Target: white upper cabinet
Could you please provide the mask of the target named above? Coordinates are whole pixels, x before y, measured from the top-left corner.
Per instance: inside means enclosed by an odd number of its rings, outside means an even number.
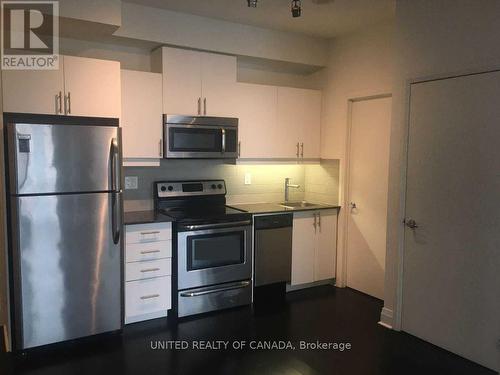
[[[201,63],[201,53],[194,51],[165,47],[154,52],[153,56],[154,70],[163,74],[163,112],[168,114],[197,115],[201,109],[202,102]]]
[[[86,58],[68,56],[64,56],[64,72],[66,99],[66,110],[68,115],[104,117],[120,117],[121,112],[120,67],[120,63],[115,61],[101,60]]]
[[[233,116],[235,112],[234,105],[237,101],[234,96],[236,84],[236,57],[167,47],[163,47],[153,52],[152,59],[152,71],[163,73],[163,111],[167,114],[194,115],[221,116]]]
[[[280,136],[277,132],[277,86],[272,86],[258,85],[254,84],[238,83],[235,97],[239,98],[236,106],[237,112],[236,116],[239,120],[240,158],[272,158],[276,157],[276,147],[280,140]]]
[[[3,103],[3,112],[9,112],[24,113],[47,114],[57,115],[58,114],[64,114],[64,78],[62,65],[59,70],[35,70],[31,71],[11,70],[2,70],[2,77]]]
[[[237,97],[236,92],[237,66],[236,57],[232,56],[206,53],[201,53],[202,88],[203,106],[202,111],[204,115],[227,117],[232,117],[236,115],[235,105],[241,99]]]
[[[147,166],[151,162],[159,164],[158,158],[162,158],[162,74],[154,73],[126,70],[121,70],[121,88],[122,114],[121,119],[123,146],[123,155],[125,164],[132,163],[126,159],[141,159],[133,162],[133,164],[138,165],[142,162]]]
[[[104,117],[120,117],[121,102],[120,97],[120,63],[118,62],[76,57],[62,56],[61,58],[59,70],[49,71],[2,71],[3,89],[3,103],[5,112],[33,113],[38,114],[53,114]]]
[[[280,134],[280,142],[277,146],[277,152],[280,157],[289,158],[293,157],[302,158],[320,158],[320,135],[321,113],[321,91],[316,90],[282,87],[278,87],[278,122],[277,126]]]

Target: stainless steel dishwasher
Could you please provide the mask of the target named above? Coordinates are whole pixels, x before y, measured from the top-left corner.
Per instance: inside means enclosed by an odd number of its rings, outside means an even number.
[[[291,281],[292,242],[293,214],[272,214],[274,215],[254,216],[255,237],[254,260],[254,302],[267,297],[275,298],[280,295],[284,297],[285,293],[286,283]]]

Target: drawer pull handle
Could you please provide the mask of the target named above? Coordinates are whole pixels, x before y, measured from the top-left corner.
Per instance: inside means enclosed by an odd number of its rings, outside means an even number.
[[[147,232],[140,232],[141,235],[149,235],[158,234],[161,232],[159,231],[149,231]]]
[[[159,268],[151,268],[149,269],[144,269],[139,271],[143,273],[150,272],[158,271],[161,269]]]
[[[148,299],[157,298],[161,295],[157,294],[151,294],[153,295],[149,295],[141,296],[140,299],[144,300]]]
[[[158,253],[161,251],[159,250],[144,250],[140,252],[142,253],[140,254],[145,254]]]

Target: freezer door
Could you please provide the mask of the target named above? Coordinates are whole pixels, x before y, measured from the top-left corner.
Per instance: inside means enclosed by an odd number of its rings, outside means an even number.
[[[10,171],[9,176],[10,194],[37,194],[108,191],[121,189],[120,177],[121,155],[120,128],[111,126],[59,125],[46,125],[19,123],[15,124],[9,123],[7,127],[9,165]]]
[[[113,224],[120,228],[121,193],[94,193],[44,196],[12,197],[13,216],[18,224],[13,226],[13,244],[12,248],[14,300],[14,328],[16,349],[23,349],[120,329],[122,324],[122,236],[117,236]]]

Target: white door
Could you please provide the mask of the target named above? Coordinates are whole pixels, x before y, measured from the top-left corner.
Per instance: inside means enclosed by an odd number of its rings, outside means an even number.
[[[65,92],[68,97],[66,110],[68,115],[85,116],[106,117],[119,118],[121,113],[120,63],[115,61],[93,59],[69,56],[64,56],[64,72]]]
[[[201,53],[202,84],[203,114],[209,116],[234,117],[236,114],[236,104],[238,99],[236,93],[236,68],[237,64],[235,56],[231,56],[207,53]]]
[[[201,86],[201,57],[202,53],[194,51],[166,47],[162,48],[163,90],[163,111],[167,114],[190,115],[196,115],[201,114],[202,101]]]
[[[3,102],[3,111],[6,112],[43,114],[63,114],[64,109],[62,101],[64,96],[64,87],[63,64],[60,64],[59,70],[28,70],[24,71],[2,70]]]
[[[492,369],[499,370],[500,308],[500,198],[500,104],[500,72],[495,72],[415,84],[411,86],[411,92],[406,203],[406,216],[416,221],[417,228],[405,227],[402,329],[407,332]]]
[[[384,294],[387,206],[389,151],[391,115],[391,105],[392,101],[390,97],[356,101],[352,103],[349,161],[348,202],[354,205],[346,208],[347,214],[347,286],[378,298],[382,299]]]
[[[330,279],[334,278],[336,273],[336,260],[337,238],[337,210],[322,210],[317,212],[318,223],[317,228],[317,235],[315,261],[315,281]]]
[[[123,133],[122,137],[123,141],[123,156],[125,159],[130,158],[154,158],[159,159],[162,155],[162,75],[158,73],[154,73],[126,70],[121,70],[122,110],[121,124]]]
[[[240,83],[237,86],[237,94],[238,102],[236,106],[239,122],[240,158],[271,158],[276,156],[275,151],[276,144],[279,142],[279,135],[277,131],[277,88],[274,86]]]
[[[315,246],[316,240],[316,236],[314,224],[314,213],[309,211],[294,213],[293,224],[292,253],[292,267],[291,284],[294,285],[309,283],[314,281]]]

